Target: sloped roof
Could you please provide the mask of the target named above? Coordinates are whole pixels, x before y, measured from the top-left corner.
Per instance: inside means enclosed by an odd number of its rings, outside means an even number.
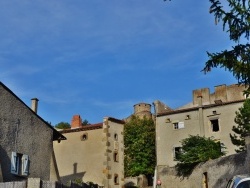
[[[63,134],[65,133],[68,133],[77,132],[90,130],[101,129],[103,127],[103,123],[99,123],[95,124],[87,125],[77,128],[72,128],[74,129],[68,128],[70,129],[64,129],[58,131]]]
[[[28,111],[29,110],[47,126],[51,129],[52,129],[53,133],[53,141],[56,140],[66,140],[66,137],[65,137],[59,132],[51,125],[42,118],[29,107],[16,95],[6,86],[1,82],[0,81],[0,85],[7,91],[23,104],[23,105],[27,107]]]
[[[193,111],[198,109],[201,108],[205,109],[208,108],[219,106],[227,105],[235,103],[240,103],[245,101],[245,99],[240,99],[242,100],[238,100],[226,102],[222,102],[218,104],[214,104],[202,105],[200,108],[199,106],[186,108],[178,108],[178,109],[166,112],[157,114],[157,117],[173,114],[175,114],[183,112]]]
[[[59,130],[58,131],[63,134],[66,133],[78,132],[83,131],[94,130],[103,128],[103,122],[101,122],[99,123],[87,125],[77,128],[70,129],[72,128]],[[113,122],[124,124],[126,122],[123,120],[118,119],[111,117],[107,117],[107,120],[109,120]]]

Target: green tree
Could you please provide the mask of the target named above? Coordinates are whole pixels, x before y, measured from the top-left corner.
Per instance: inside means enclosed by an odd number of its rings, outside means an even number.
[[[56,123],[55,128],[60,129],[67,129],[71,127],[69,123],[65,122],[61,122],[57,124]]]
[[[131,176],[136,176],[142,174],[147,175],[151,175],[154,173],[154,169],[156,164],[155,145],[155,125],[153,120],[145,117],[142,119],[136,116],[132,116],[131,120],[124,125],[124,134],[125,156],[124,161],[125,175],[126,177]]]
[[[90,125],[90,122],[89,124],[88,119],[87,121],[86,119],[82,121],[82,126]]]
[[[232,131],[236,134],[230,134],[230,136],[232,143],[238,147],[238,148],[234,150],[237,152],[245,151],[246,150],[245,145],[245,136],[250,133],[250,99],[248,99],[244,101],[243,106],[239,108],[239,111],[236,111],[236,116],[234,120],[237,125],[238,126],[233,126]]]
[[[213,53],[207,52],[209,60],[205,64],[203,71],[206,73],[210,71],[215,67],[219,67],[224,68],[232,73],[234,77],[238,80],[239,84],[244,84],[248,86],[247,93],[249,93],[250,89],[249,87],[250,83],[250,46],[249,42],[250,20],[250,5],[249,1],[243,0],[227,0],[222,6],[221,0],[210,0],[211,4],[210,13],[214,14],[216,24],[222,20],[223,28],[229,35],[230,40],[236,44],[232,48],[228,50],[224,50],[220,52]]]
[[[226,154],[224,150],[225,148],[223,144],[217,141],[210,137],[209,138],[198,136],[199,135],[195,136],[190,135],[188,138],[184,139],[181,141],[182,147],[181,151],[178,154],[176,159],[178,162],[176,166],[175,166],[179,176],[188,176],[192,171],[197,164],[208,161],[210,159],[215,159]]]

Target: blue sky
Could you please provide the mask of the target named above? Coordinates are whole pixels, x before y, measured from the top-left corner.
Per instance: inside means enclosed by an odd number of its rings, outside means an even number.
[[[108,116],[120,119],[127,117],[133,112],[133,105],[142,102],[151,103],[156,100],[160,100],[169,106],[175,108],[191,102],[192,98],[192,90],[207,87],[213,92],[214,86],[222,84],[233,84],[238,82],[230,73],[220,69],[213,69],[211,73],[204,75],[201,71],[207,59],[206,51],[215,52],[229,48],[233,45],[229,40],[227,33],[223,32],[221,24],[215,25],[213,15],[209,14],[209,1],[190,0],[186,1],[175,0],[168,2],[161,0],[105,0],[59,0],[18,0],[6,1],[2,0],[0,4],[1,9],[0,16],[1,29],[0,34],[0,65],[1,69],[0,80],[30,107],[30,99],[35,97],[39,99],[38,114],[44,119],[54,125],[62,121],[69,122],[74,114],[80,114],[82,119],[86,119],[91,123],[102,122],[104,116]]]

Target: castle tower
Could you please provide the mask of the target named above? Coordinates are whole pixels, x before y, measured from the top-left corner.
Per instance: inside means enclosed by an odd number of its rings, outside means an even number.
[[[143,103],[137,103],[139,104],[135,104],[134,107],[134,115],[139,116],[137,117],[143,118],[145,115],[147,118],[151,118],[152,117],[151,108],[151,104]]]

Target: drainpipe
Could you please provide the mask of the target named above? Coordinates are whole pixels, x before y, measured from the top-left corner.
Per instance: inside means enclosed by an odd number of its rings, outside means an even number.
[[[157,174],[157,132],[156,125],[157,113],[157,109],[156,104],[157,106],[156,102],[151,103],[153,104],[154,111],[154,115],[152,116],[154,116],[155,130],[156,135],[155,136],[155,150],[156,164],[154,172],[153,187],[154,188],[156,188]]]

